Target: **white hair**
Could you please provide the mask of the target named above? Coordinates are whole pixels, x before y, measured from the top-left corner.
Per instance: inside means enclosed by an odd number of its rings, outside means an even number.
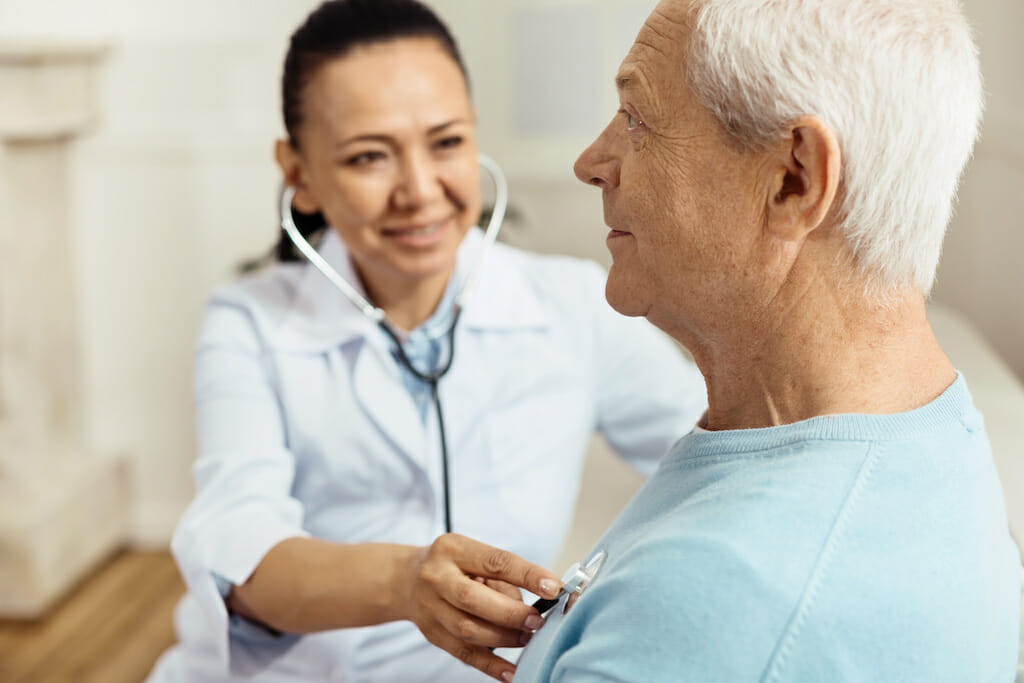
[[[787,124],[802,115],[816,115],[836,133],[842,154],[838,220],[853,262],[874,291],[882,293],[911,285],[927,295],[933,284],[944,233],[950,219],[958,182],[978,136],[983,98],[977,51],[968,25],[956,0],[696,0],[687,83],[703,106],[710,110],[734,144],[749,151],[779,139]]]

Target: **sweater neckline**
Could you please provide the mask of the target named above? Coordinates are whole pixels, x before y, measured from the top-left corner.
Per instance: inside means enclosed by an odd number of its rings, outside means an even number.
[[[913,440],[925,435],[934,435],[936,430],[948,428],[951,422],[960,423],[970,432],[983,427],[981,415],[973,405],[965,380],[958,370],[955,380],[942,394],[928,404],[906,412],[891,414],[839,414],[818,416],[790,424],[761,428],[714,431],[695,429],[678,441],[672,453],[685,458],[701,457],[729,453],[749,452],[784,446],[798,442],[812,440],[839,441]]]

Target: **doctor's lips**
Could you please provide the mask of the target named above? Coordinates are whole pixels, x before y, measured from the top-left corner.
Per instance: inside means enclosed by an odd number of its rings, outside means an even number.
[[[440,241],[447,229],[451,227],[456,219],[452,216],[430,222],[423,222],[400,226],[383,227],[379,230],[383,236],[409,246],[431,246]]]

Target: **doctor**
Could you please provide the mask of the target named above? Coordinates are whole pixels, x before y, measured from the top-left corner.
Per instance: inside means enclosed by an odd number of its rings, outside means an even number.
[[[333,0],[317,8],[293,36],[283,72],[283,103],[288,139],[277,143],[276,156],[303,227],[323,258],[387,316],[389,335],[283,243],[276,249],[283,262],[214,294],[208,305],[196,355],[196,402],[199,454],[194,470],[197,491],[174,536],[173,551],[189,589],[175,616],[180,642],[160,659],[150,681],[453,681],[510,680],[515,668],[487,648],[522,645],[541,622],[537,611],[521,601],[518,586],[547,597],[558,591],[558,577],[540,566],[553,562],[571,522],[586,445],[596,429],[636,468],[648,474],[677,437],[690,429],[706,406],[702,376],[647,322],[619,317],[604,303],[604,272],[575,258],[537,256],[497,244],[489,251],[464,314],[455,316],[452,305],[482,252],[480,181],[475,119],[464,68],[451,35],[432,12],[413,0]],[[430,385],[402,364],[402,352],[421,373],[434,373],[453,362],[437,385],[443,412],[434,409]]]

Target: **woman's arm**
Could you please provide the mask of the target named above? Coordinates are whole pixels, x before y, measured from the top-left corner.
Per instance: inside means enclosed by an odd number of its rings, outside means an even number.
[[[501,593],[502,581],[548,597],[560,588],[556,576],[513,555],[460,536],[444,534],[427,547],[377,543],[344,544],[311,538],[303,531],[304,503],[293,491],[297,457],[285,447],[286,430],[274,381],[279,369],[272,366],[250,302],[236,293],[215,298],[208,310],[197,353],[196,403],[200,456],[194,469],[198,494],[177,533],[176,552],[193,593],[207,599],[220,599],[220,587],[212,591],[215,576],[228,581],[227,605],[232,612],[280,632],[296,634],[404,620],[413,621],[431,643],[495,677],[514,668],[488,651],[487,646],[520,645],[527,618],[538,614],[518,597]],[[215,623],[215,632],[227,632],[227,624]]]
[[[489,647],[519,647],[541,623],[538,611],[497,588],[503,582],[545,597],[555,597],[561,585],[556,576],[512,554],[456,534],[445,534],[426,547],[368,543],[346,545],[308,538],[290,538],[273,547],[246,582],[233,588],[226,599],[230,610],[282,632],[300,633],[377,624],[397,620],[412,620],[431,643],[497,679],[515,668],[490,652]]]

